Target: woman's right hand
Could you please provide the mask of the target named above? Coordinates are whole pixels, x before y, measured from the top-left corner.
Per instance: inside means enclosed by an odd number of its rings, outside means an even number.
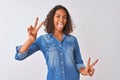
[[[23,44],[19,51],[21,53],[25,52],[26,51],[27,51],[30,46],[36,39],[38,30],[39,30],[42,25],[43,25],[44,21],[42,22],[38,25],[38,19],[40,18],[37,17],[33,27],[31,24],[28,29],[28,37],[27,41]]]
[[[38,30],[39,30],[44,23],[44,21],[42,22],[38,25],[38,20],[40,19],[37,17],[33,27],[31,24],[28,29],[28,35],[29,41],[30,39],[33,43],[36,39]]]

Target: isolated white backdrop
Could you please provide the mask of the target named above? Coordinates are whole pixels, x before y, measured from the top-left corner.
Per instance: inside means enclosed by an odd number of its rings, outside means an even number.
[[[70,13],[74,22],[76,28],[72,34],[76,36],[79,42],[82,55],[85,65],[89,56],[91,57],[93,61],[98,58],[99,60],[98,64],[95,65],[96,70],[95,74],[92,78],[90,77],[81,76],[81,80],[120,80],[119,74],[120,70],[120,63],[119,65],[120,57],[119,59],[120,53],[120,4],[119,6],[120,0],[67,0],[0,0],[0,80],[46,80],[47,69],[46,66],[44,58],[41,52],[40,51],[29,57],[23,61],[17,61],[14,59],[15,53],[15,47],[24,43],[24,42],[27,38],[27,27],[32,24],[34,23],[36,17],[40,18],[39,22],[40,22],[45,19],[46,16],[50,9],[54,7],[55,5],[60,4],[66,7]],[[42,27],[39,31],[38,35],[44,34],[44,27]]]

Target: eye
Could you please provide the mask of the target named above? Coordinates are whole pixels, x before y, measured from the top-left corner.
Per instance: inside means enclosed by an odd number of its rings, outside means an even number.
[[[67,16],[63,16],[64,19],[67,19]]]
[[[61,17],[57,15],[56,18],[60,18]]]

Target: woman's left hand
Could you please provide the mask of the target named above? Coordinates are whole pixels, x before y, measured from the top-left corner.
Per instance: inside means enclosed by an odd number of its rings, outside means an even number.
[[[87,66],[84,68],[80,68],[80,70],[79,70],[82,75],[86,75],[93,76],[95,69],[93,67],[98,61],[98,59],[94,62],[91,64],[90,63],[90,56],[88,59]]]

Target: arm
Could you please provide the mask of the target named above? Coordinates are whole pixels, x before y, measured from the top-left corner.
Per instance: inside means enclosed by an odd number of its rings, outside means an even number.
[[[79,45],[77,39],[75,37],[74,43],[75,43],[74,56],[76,67],[79,72],[80,67],[81,68],[85,68],[85,66],[83,62],[82,57],[80,51]]]
[[[15,59],[19,60],[23,60],[24,59],[28,56],[29,56],[33,53],[38,50],[38,46],[35,41],[36,39],[37,33],[40,27],[42,26],[43,22],[39,25],[38,26],[39,27],[35,27],[37,26],[38,18],[37,17],[33,28],[31,25],[28,29],[28,38],[25,43],[21,46],[17,46],[16,48],[16,52],[17,52],[15,56]],[[34,42],[35,42],[35,43],[34,44]]]
[[[27,51],[33,42],[31,39],[27,39],[27,41],[23,44],[19,50],[19,53],[23,53],[23,52]]]
[[[90,65],[90,59],[89,57],[88,62],[86,68],[83,63],[82,57],[81,56],[79,47],[77,39],[75,37],[75,51],[74,49],[75,55],[75,60],[76,66],[79,72],[83,75],[87,75],[92,76],[94,73],[95,69],[93,67],[98,61],[98,59],[93,63]]]

